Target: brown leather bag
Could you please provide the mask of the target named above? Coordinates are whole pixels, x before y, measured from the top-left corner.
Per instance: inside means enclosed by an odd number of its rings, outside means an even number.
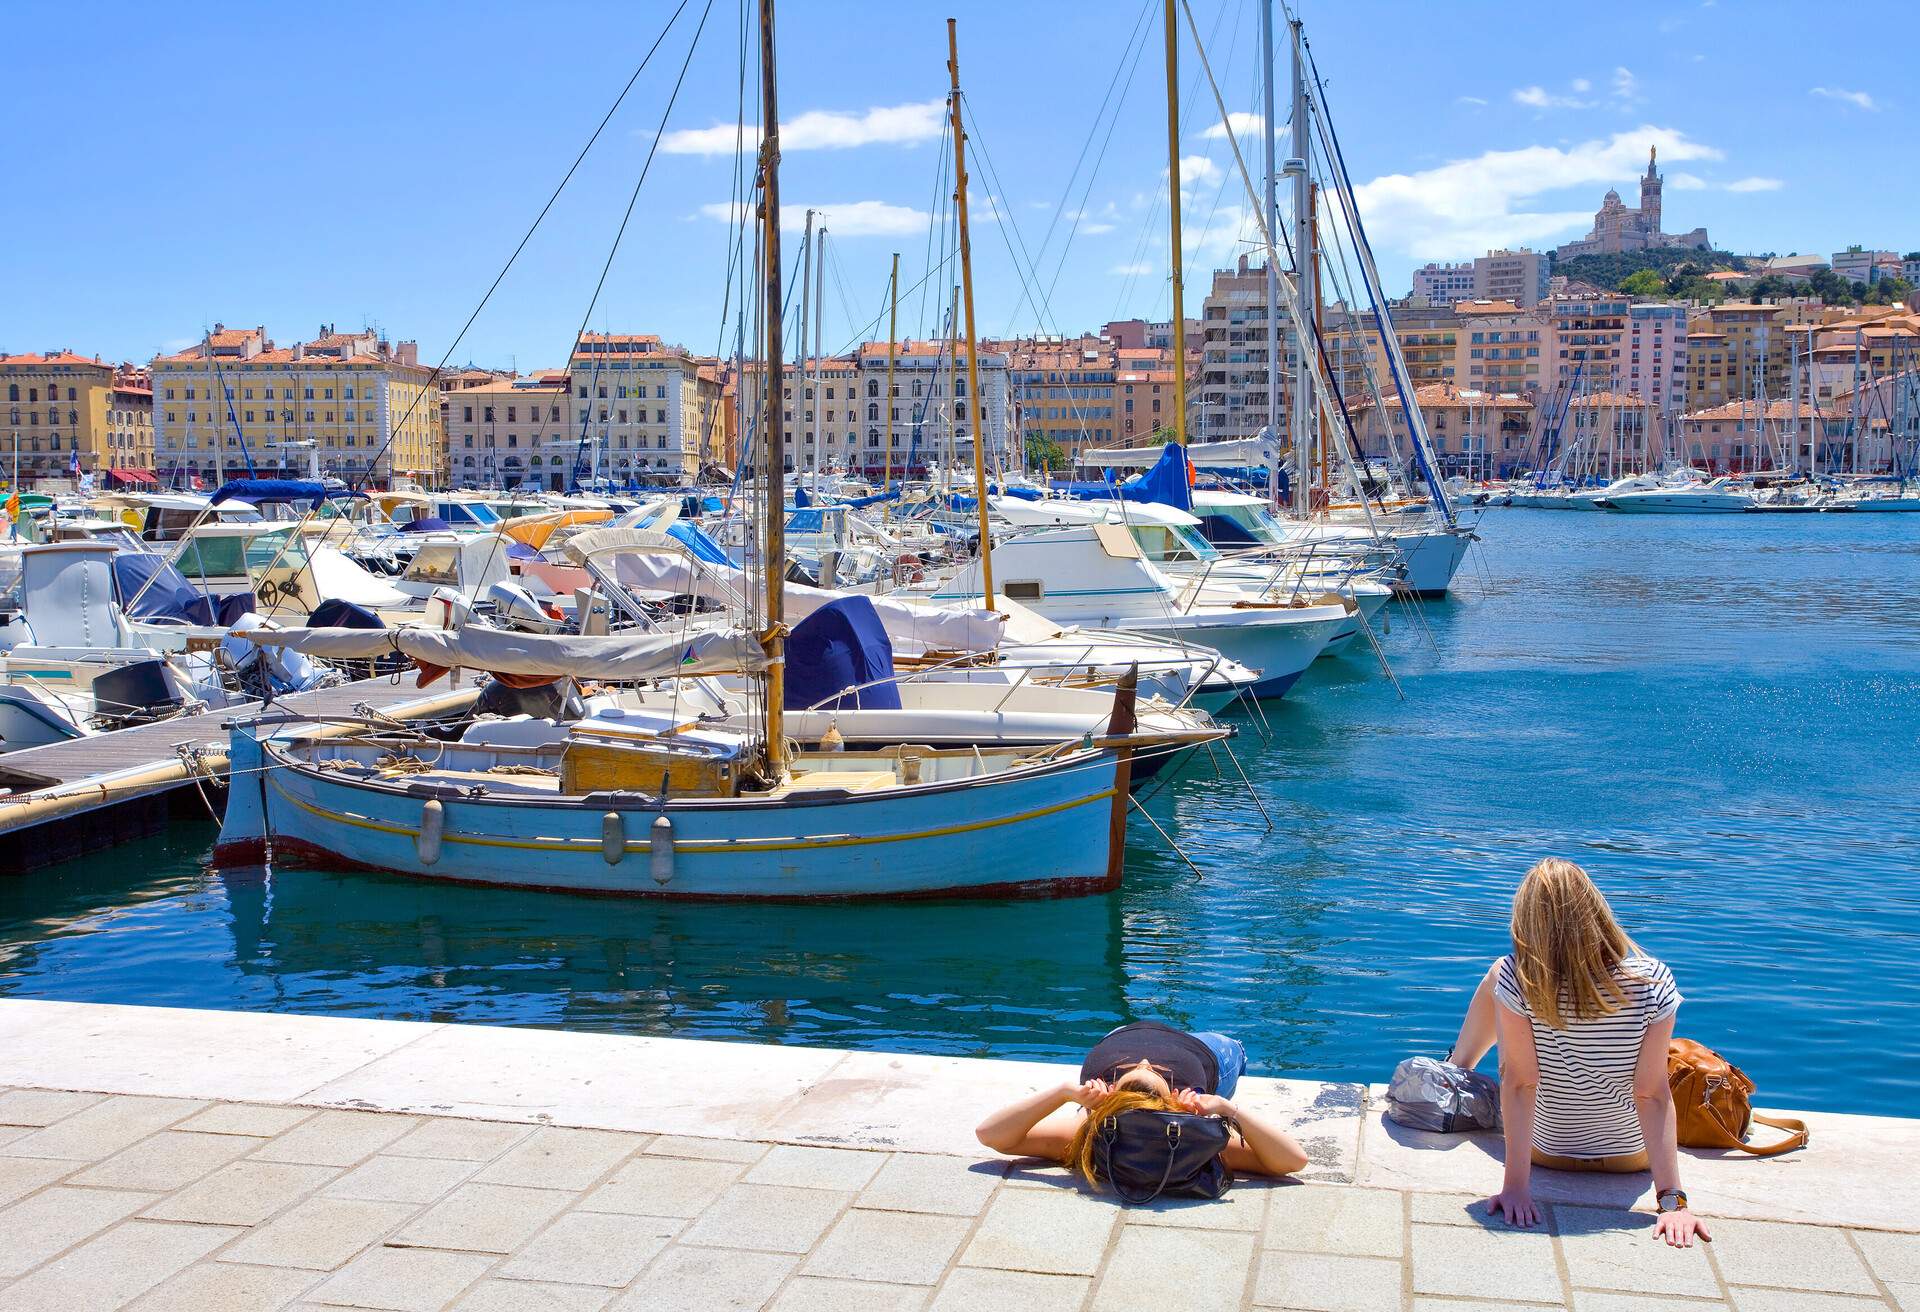
[[[1741,1070],[1701,1043],[1676,1037],[1669,1042],[1668,1073],[1675,1112],[1678,1144],[1683,1147],[1733,1149],[1765,1158],[1806,1146],[1811,1134],[1803,1121],[1769,1117],[1753,1113],[1750,1099],[1755,1087],[1753,1081]],[[1744,1140],[1755,1122],[1792,1132],[1784,1139],[1766,1146],[1753,1146]]]

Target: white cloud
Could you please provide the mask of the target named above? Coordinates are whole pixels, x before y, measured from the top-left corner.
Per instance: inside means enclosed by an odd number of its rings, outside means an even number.
[[[1468,95],[1456,96],[1456,103],[1476,107],[1485,107],[1489,103],[1485,98]]]
[[[1740,193],[1771,192],[1779,190],[1785,185],[1781,179],[1762,176],[1750,176],[1727,184],[1726,191]]]
[[[1590,225],[1596,198],[1582,195],[1577,210],[1553,210],[1539,205],[1540,198],[1565,189],[1617,185],[1637,176],[1644,168],[1648,146],[1656,146],[1663,161],[1675,163],[1722,158],[1722,152],[1672,129],[1646,126],[1566,147],[1536,146],[1485,153],[1414,173],[1384,175],[1360,186],[1358,197],[1370,237],[1379,244],[1408,252],[1418,259],[1458,258],[1461,253],[1581,233]]]
[[[923,234],[931,220],[927,211],[876,200],[862,200],[832,204],[800,205],[782,205],[781,210],[782,228],[789,233],[799,233],[804,227],[806,210],[811,207],[835,237]],[[737,211],[731,201],[700,205],[698,215],[724,223],[735,222]]]
[[[1180,157],[1181,186],[1184,193],[1218,182],[1225,175],[1222,166],[1208,157],[1195,155]]]
[[[1614,69],[1611,79],[1612,96],[1620,102],[1632,102],[1639,99],[1637,78],[1631,70],[1623,66],[1618,66]]]
[[[817,149],[844,149],[876,144],[909,145],[940,138],[946,128],[946,101],[938,99],[895,106],[881,106],[859,111],[808,110],[781,124],[780,141],[782,152]],[[669,154],[732,154],[741,138],[736,124],[719,124],[712,127],[674,131],[663,136],[660,149]],[[747,145],[757,147],[758,136],[749,128]]]
[[[1102,221],[1089,221],[1080,223],[1078,231],[1083,235],[1101,235],[1113,232],[1116,228],[1115,223]]]
[[[1216,121],[1199,134],[1203,139],[1224,140],[1227,136],[1229,123],[1235,136],[1242,139],[1251,138],[1257,141],[1262,123],[1262,115],[1244,111],[1229,112],[1227,125]],[[1276,140],[1286,137],[1289,130],[1286,124],[1277,124],[1275,130]]]
[[[1868,92],[1816,86],[1810,89],[1809,94],[1842,102],[1868,112],[1876,111],[1879,107]]]
[[[1696,191],[1708,189],[1710,184],[1704,179],[1694,174],[1682,171],[1678,172],[1669,171],[1663,175],[1665,187],[1670,190],[1679,191]]]
[[[1116,276],[1141,276],[1155,273],[1155,266],[1142,262],[1133,262],[1114,266],[1107,272]]]
[[[1511,97],[1515,103],[1543,111],[1558,109],[1590,108],[1593,102],[1582,99],[1577,95],[1564,95],[1550,92],[1537,84],[1513,90]],[[1585,90],[1589,85],[1582,79],[1572,85],[1576,92]]]
[[[1577,93],[1584,93],[1588,92],[1592,89],[1592,85],[1590,81],[1584,78],[1576,78],[1570,84],[1572,90]]]

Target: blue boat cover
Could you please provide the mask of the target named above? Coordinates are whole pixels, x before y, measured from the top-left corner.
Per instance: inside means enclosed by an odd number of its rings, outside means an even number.
[[[324,600],[310,612],[306,622],[308,628],[322,628],[331,627],[365,629],[382,629],[387,627],[377,614],[368,608],[340,599]]]
[[[1190,513],[1192,508],[1190,467],[1183,447],[1176,443],[1168,442],[1159,460],[1136,479],[1131,479],[1121,485],[1119,491],[1124,498],[1168,505]]]
[[[233,479],[225,483],[210,496],[210,504],[217,505],[230,500],[237,500],[252,504],[307,501],[317,503],[332,497],[346,497],[360,495],[342,487],[330,487],[322,482],[307,480],[263,479]]]
[[[211,625],[219,622],[212,599],[193,586],[164,556],[152,553],[121,551],[112,558],[112,570],[120,603],[130,617],[140,619],[162,619],[200,625]]]
[[[424,516],[409,521],[399,526],[401,532],[420,533],[442,531],[450,531],[452,526],[446,519],[435,516]]]
[[[815,611],[794,628],[786,644],[786,675],[783,704],[788,710],[821,706],[833,708],[900,709],[901,699],[894,678],[893,653],[884,627],[869,597],[853,594],[836,600]]]
[[[796,485],[793,499],[795,508],[804,508],[813,504],[804,487]]]
[[[734,563],[721,545],[696,524],[685,521],[676,521],[667,527],[667,534],[687,547],[696,558],[707,563],[734,567]]]
[[[509,559],[522,560],[543,560],[544,557],[540,551],[528,544],[522,542],[514,541],[507,548],[505,554]]]

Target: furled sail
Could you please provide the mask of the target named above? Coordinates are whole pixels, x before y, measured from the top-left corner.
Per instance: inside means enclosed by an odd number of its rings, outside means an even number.
[[[288,648],[325,660],[372,659],[398,652],[424,667],[473,669],[521,677],[564,677],[621,681],[763,670],[767,662],[756,637],[741,629],[713,629],[684,634],[628,632],[594,636],[535,634],[471,625],[459,630],[408,627],[390,630],[325,628],[254,631],[234,635],[264,645]]]

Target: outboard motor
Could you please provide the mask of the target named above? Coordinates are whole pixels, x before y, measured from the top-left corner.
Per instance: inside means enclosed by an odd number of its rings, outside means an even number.
[[[130,663],[104,672],[94,679],[92,689],[98,716],[124,726],[166,718],[178,713],[187,704],[188,698],[165,659],[156,658]]]
[[[489,586],[484,599],[493,609],[495,620],[500,626],[525,632],[548,633],[559,631],[562,625],[530,595],[524,587],[510,582],[498,581]]]

